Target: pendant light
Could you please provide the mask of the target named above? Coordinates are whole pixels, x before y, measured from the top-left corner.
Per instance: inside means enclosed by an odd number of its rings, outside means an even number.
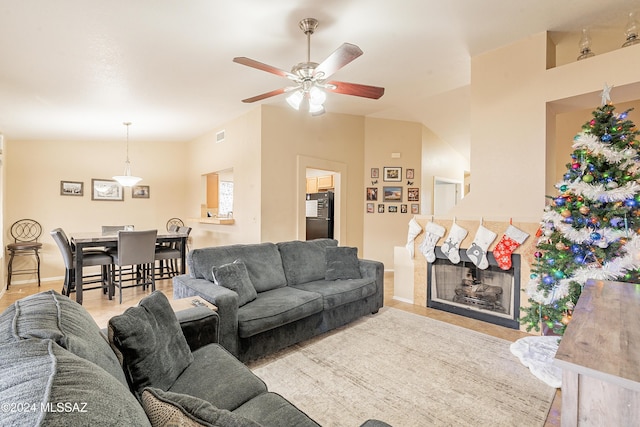
[[[126,137],[126,158],[124,171],[123,175],[117,176],[113,176],[113,179],[117,181],[121,185],[125,187],[130,187],[136,185],[142,178],[131,175],[129,156],[129,127],[131,124],[131,122],[124,122],[123,124],[125,125],[127,130]]]

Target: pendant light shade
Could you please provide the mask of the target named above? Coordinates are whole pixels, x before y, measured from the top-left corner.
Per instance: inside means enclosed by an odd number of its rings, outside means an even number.
[[[121,185],[125,187],[130,187],[135,185],[143,179],[141,177],[133,176],[131,175],[131,171],[129,157],[129,127],[131,124],[131,122],[124,122],[123,124],[125,125],[127,130],[126,137],[126,159],[125,164],[124,171],[123,175],[115,176],[111,177]]]

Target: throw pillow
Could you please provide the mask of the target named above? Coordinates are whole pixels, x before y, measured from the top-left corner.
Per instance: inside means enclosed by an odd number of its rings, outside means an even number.
[[[212,269],[212,274],[214,283],[229,289],[237,293],[240,307],[257,298],[257,293],[249,277],[246,265],[239,259],[231,263],[225,264],[218,267],[214,266]]]
[[[203,399],[183,394],[164,391],[154,388],[145,388],[142,394],[142,405],[153,427],[188,426],[217,426],[240,427],[260,427],[258,423],[229,411],[218,408]]]
[[[360,279],[361,275],[359,267],[359,261],[357,255],[357,247],[326,247],[325,250],[326,265],[325,280],[352,279]]]
[[[140,393],[144,387],[150,386],[168,389],[175,381],[185,368],[191,364],[193,357],[175,314],[166,296],[161,291],[156,291],[141,300],[138,306],[129,308],[121,315],[111,318],[109,322],[109,340],[116,351],[122,355],[123,369],[132,388],[136,393]]]

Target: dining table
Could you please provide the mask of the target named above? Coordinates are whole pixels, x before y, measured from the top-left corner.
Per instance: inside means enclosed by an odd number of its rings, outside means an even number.
[[[118,243],[118,236],[117,232],[104,233],[100,232],[79,232],[70,234],[71,243],[74,248],[75,262],[75,279],[76,301],[82,305],[83,297],[83,252],[85,248],[108,247],[117,247]],[[179,242],[177,246],[180,251],[180,260],[179,273],[183,275],[186,271],[185,262],[188,233],[173,231],[158,231],[156,243],[164,243]]]

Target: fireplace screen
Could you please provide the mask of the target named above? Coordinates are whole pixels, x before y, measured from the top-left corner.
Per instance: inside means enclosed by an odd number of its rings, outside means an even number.
[[[436,247],[436,261],[428,264],[427,291],[427,306],[513,328],[518,330],[519,306],[520,259],[518,254],[512,255],[512,268],[508,270],[500,269],[492,254],[488,254],[489,266],[486,270],[480,269],[466,256],[464,249],[460,251],[461,262],[454,264]]]

